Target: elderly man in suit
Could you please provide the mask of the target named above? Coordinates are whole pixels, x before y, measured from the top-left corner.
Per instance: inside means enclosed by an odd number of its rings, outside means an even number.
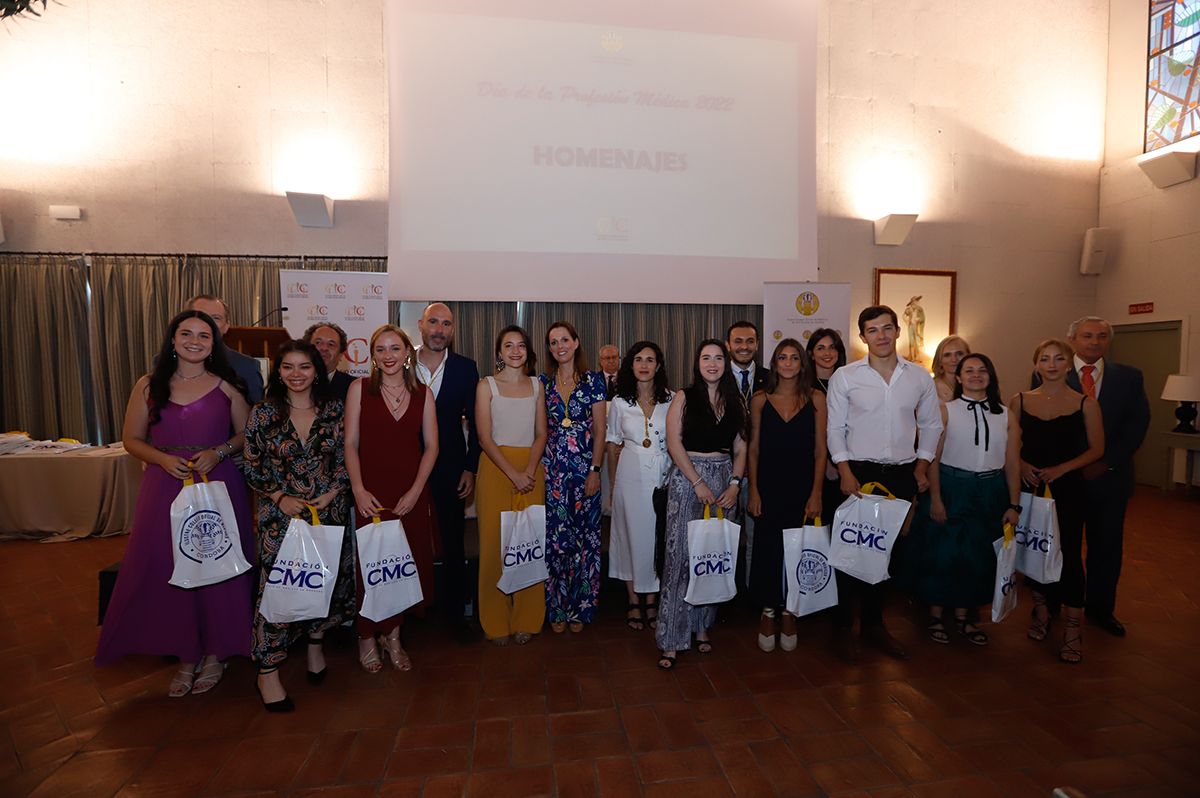
[[[264,384],[258,360],[230,349],[222,342],[226,356],[235,372],[246,383],[248,398],[252,405],[262,399],[264,391]],[[207,314],[214,320],[222,337],[226,335],[230,327],[228,307],[223,300],[213,295],[201,294],[192,298],[186,305],[186,310],[197,310]]]
[[[464,546],[464,515],[466,500],[473,490],[480,452],[474,424],[476,387],[479,380],[478,368],[474,360],[450,351],[455,329],[454,315],[445,303],[435,302],[426,307],[418,324],[422,342],[417,353],[416,368],[419,381],[430,389],[435,399],[439,436],[438,455],[429,482],[442,541],[444,579],[445,611],[454,623],[463,623],[465,606],[471,595],[467,581]],[[467,432],[464,436],[464,418]]]
[[[1102,413],[1105,439],[1105,452],[1102,459],[1083,469],[1088,491],[1088,503],[1085,525],[1087,545],[1086,572],[1087,576],[1086,613],[1092,622],[1113,635],[1125,636],[1125,627],[1114,615],[1123,548],[1123,530],[1126,507],[1134,485],[1133,456],[1145,438],[1150,420],[1150,410],[1141,371],[1135,367],[1109,361],[1106,357],[1112,338],[1112,328],[1109,321],[1089,315],[1069,325],[1067,339],[1075,351],[1073,367],[1068,376],[1068,384],[1076,390],[1098,400]]]

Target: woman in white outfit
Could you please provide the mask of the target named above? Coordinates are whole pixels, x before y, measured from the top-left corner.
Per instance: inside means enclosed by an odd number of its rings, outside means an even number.
[[[630,629],[637,631],[656,624],[659,584],[654,561],[656,520],[652,497],[653,490],[664,485],[667,468],[670,462],[666,447],[666,420],[671,398],[666,382],[666,371],[662,350],[651,341],[639,341],[628,350],[618,371],[616,391],[608,404],[607,439],[610,468],[614,468],[608,576],[626,582],[629,605],[626,622]]]

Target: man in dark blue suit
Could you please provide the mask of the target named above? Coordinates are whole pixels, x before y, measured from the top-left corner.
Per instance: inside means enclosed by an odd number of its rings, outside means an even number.
[[[480,452],[475,426],[475,395],[479,377],[477,364],[472,360],[449,350],[454,336],[454,317],[447,305],[436,301],[427,307],[418,323],[422,342],[417,354],[417,375],[419,380],[430,389],[435,398],[439,435],[439,452],[429,482],[443,544],[444,594],[447,598],[446,612],[453,622],[464,622],[464,608],[472,593],[467,583],[464,547],[464,522],[465,500],[473,490]],[[462,433],[465,418],[467,434]]]
[[[1090,621],[1115,636],[1125,636],[1125,627],[1115,616],[1115,601],[1123,554],[1123,528],[1127,504],[1134,487],[1133,456],[1144,440],[1149,426],[1150,410],[1141,371],[1135,367],[1108,361],[1106,355],[1112,339],[1112,329],[1109,321],[1089,315],[1069,325],[1067,339],[1075,351],[1073,366],[1067,377],[1068,384],[1077,391],[1097,399],[1103,416],[1105,451],[1102,459],[1084,468],[1083,473],[1087,486],[1087,504],[1085,530],[1087,544],[1085,609]]]
[[[249,402],[253,404],[261,400],[264,392],[264,384],[258,360],[228,348],[222,341],[226,356],[235,372],[246,383]],[[223,339],[230,327],[228,310],[224,301],[213,295],[201,294],[192,298],[187,304],[186,310],[198,310],[212,317]]]

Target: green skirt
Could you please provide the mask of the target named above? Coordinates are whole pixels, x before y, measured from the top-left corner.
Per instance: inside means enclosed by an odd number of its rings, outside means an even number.
[[[935,523],[930,516],[930,498],[928,493],[921,494],[912,524],[903,563],[901,581],[917,599],[927,604],[948,607],[976,607],[990,603],[993,593],[996,564],[993,541],[1003,535],[1002,517],[1010,502],[1004,472],[996,471],[980,474],[944,465],[939,466],[941,494],[948,518],[944,524]]]

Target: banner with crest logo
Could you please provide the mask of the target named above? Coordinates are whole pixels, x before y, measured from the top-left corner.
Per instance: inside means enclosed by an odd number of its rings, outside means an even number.
[[[300,338],[310,326],[321,323],[335,323],[347,333],[348,347],[343,368],[355,377],[369,374],[369,339],[375,329],[388,322],[388,308],[387,273],[299,270],[280,270],[280,305],[288,308],[283,313],[283,325],[293,338]]]
[[[850,350],[848,335],[852,331],[850,314],[851,286],[847,283],[787,282],[763,282],[763,326],[760,346],[764,364],[768,362],[776,344],[786,338],[794,338],[805,346],[814,330],[822,328],[836,329]]]

